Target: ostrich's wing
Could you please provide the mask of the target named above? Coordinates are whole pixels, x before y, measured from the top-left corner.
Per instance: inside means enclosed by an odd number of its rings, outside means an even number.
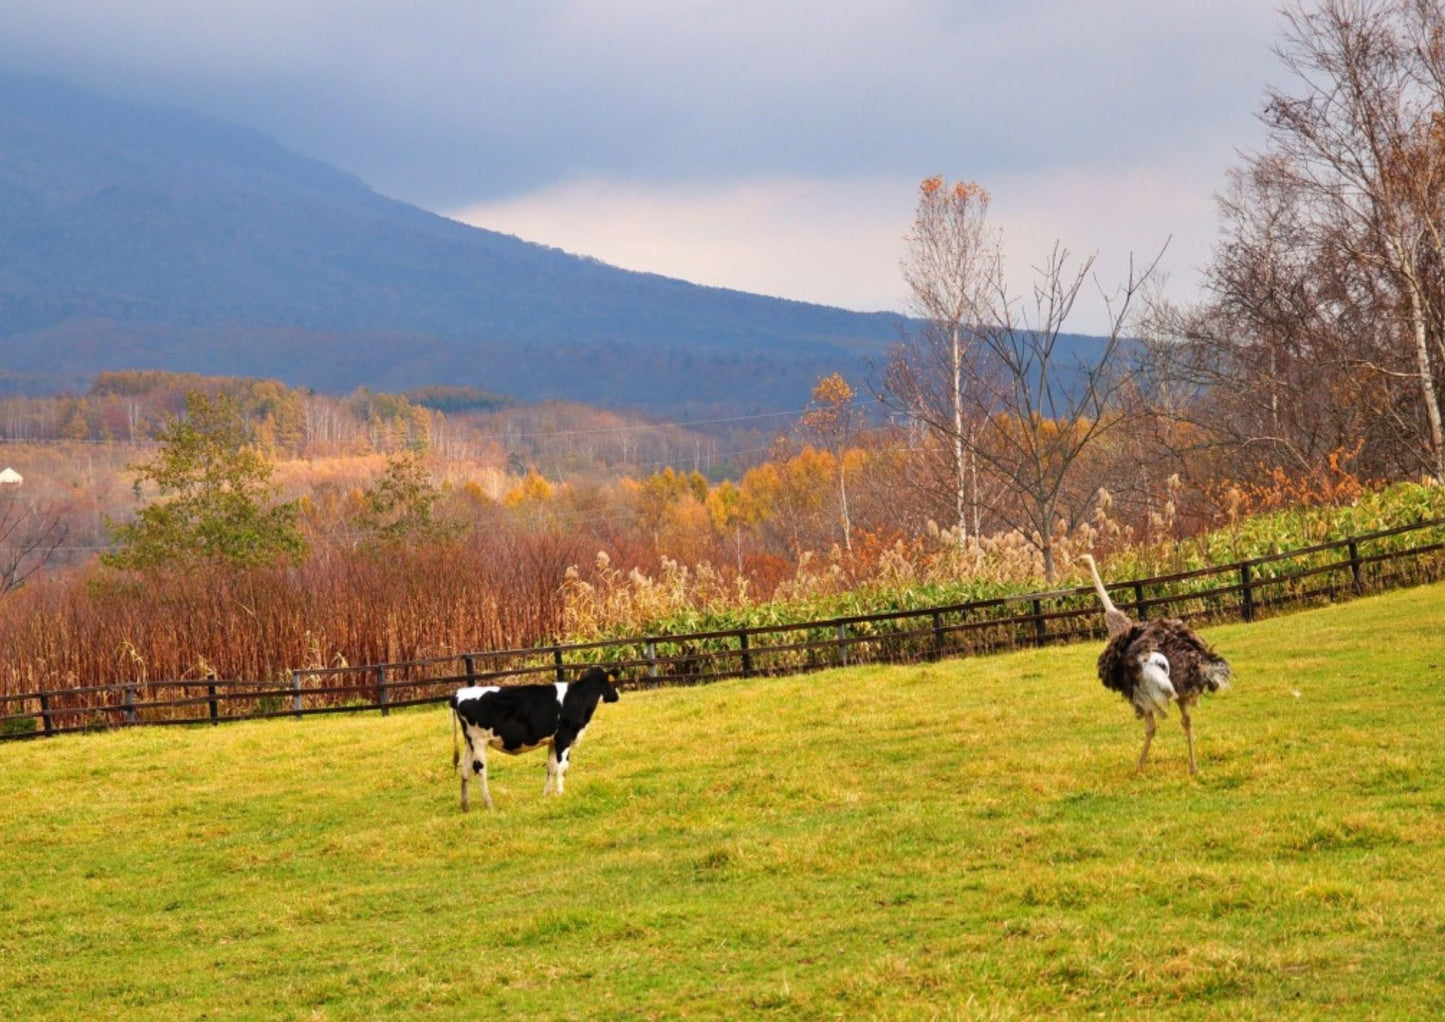
[[[1131,701],[1140,677],[1140,651],[1146,656],[1154,647],[1139,649],[1141,627],[1136,625],[1127,632],[1120,633],[1109,640],[1097,661],[1098,675],[1104,686],[1119,693]]]
[[[1227,685],[1231,672],[1228,662],[1186,625],[1177,619],[1162,619],[1148,624],[1137,641],[1145,655],[1155,650],[1161,652],[1170,662],[1172,684],[1181,696],[1189,694],[1216,690]]]

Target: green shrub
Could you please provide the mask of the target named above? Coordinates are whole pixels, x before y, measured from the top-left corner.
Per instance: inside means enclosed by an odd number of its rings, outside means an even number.
[[[7,736],[32,734],[38,731],[39,723],[36,717],[18,717],[0,721],[0,735]]]

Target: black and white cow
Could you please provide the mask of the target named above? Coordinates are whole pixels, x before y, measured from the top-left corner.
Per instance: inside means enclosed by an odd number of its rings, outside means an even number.
[[[458,690],[449,701],[454,713],[454,766],[461,757],[456,735],[458,722],[466,741],[466,756],[461,762],[461,809],[469,810],[468,787],[471,776],[479,777],[486,808],[493,809],[486,768],[488,746],[515,755],[545,746],[548,750],[547,777],[542,794],[562,794],[571,750],[580,740],[600,701],[615,702],[620,698],[613,682],[620,672],[595,666],[588,668],[576,682],[511,686],[466,687]]]

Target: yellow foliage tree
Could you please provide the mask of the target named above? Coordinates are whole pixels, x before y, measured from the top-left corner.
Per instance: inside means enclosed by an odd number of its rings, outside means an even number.
[[[858,420],[854,391],[840,374],[834,373],[819,380],[812,390],[811,404],[799,421],[803,432],[816,440],[832,454],[835,462],[839,497],[839,516],[843,531],[845,549],[852,551],[852,526],[848,502],[846,461],[845,454],[857,430]]]

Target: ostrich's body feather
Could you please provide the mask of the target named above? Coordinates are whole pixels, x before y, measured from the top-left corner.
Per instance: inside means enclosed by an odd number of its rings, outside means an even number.
[[[1163,713],[1158,697],[1164,693],[1157,676],[1158,666],[1150,663],[1152,655],[1161,655],[1168,664],[1166,684],[1172,689],[1172,697],[1181,704],[1193,703],[1201,694],[1227,687],[1232,672],[1228,662],[1178,619],[1160,619],[1131,625],[1129,629],[1112,636],[1098,660],[1098,675],[1105,686],[1119,693],[1133,705],[1139,717],[1150,711]]]

